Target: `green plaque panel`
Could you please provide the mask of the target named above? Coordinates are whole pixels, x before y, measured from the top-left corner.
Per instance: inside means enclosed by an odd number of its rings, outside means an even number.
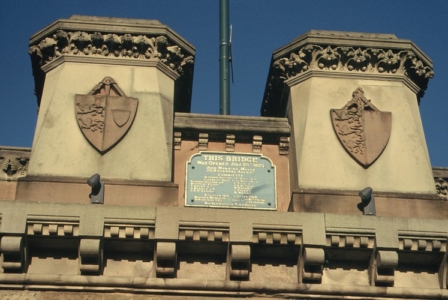
[[[275,167],[269,159],[259,154],[216,152],[201,152],[198,154],[193,155],[186,165],[186,181],[185,206],[228,208],[272,210],[277,210],[276,187],[276,176]]]

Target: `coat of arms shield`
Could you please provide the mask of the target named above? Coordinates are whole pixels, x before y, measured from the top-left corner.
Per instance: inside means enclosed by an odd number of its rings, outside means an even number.
[[[390,137],[392,121],[392,116],[391,112],[384,112],[380,111],[364,96],[364,92],[362,88],[358,88],[353,92],[352,99],[341,109],[331,109],[330,112],[332,124],[337,137],[343,147],[350,156],[359,164],[366,169],[373,164],[379,157],[386,147]]]
[[[127,97],[111,77],[107,77],[92,89],[88,95],[75,95],[75,113],[78,124],[84,136],[87,140],[99,153],[104,154],[120,142],[124,137],[132,126],[138,107],[138,98]]]

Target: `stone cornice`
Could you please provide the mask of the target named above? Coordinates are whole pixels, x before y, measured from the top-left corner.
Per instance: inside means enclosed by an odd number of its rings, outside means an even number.
[[[204,114],[176,113],[174,121],[175,140],[192,140],[203,139],[202,135],[205,135],[208,141],[221,142],[225,143],[229,141],[229,135],[234,137],[230,139],[239,143],[257,143],[257,140],[264,144],[278,144],[282,141],[288,141],[289,148],[290,126],[286,118],[274,118],[246,116],[214,115]]]
[[[261,111],[262,116],[284,116],[285,111],[285,81],[310,71],[323,71],[329,74],[353,74],[361,76],[365,74],[381,76],[404,76],[410,79],[419,89],[417,93],[418,99],[422,97],[430,79],[434,74],[431,60],[417,47],[411,41],[398,39],[393,35],[371,34],[320,31],[312,31],[296,39],[289,44],[277,50],[273,54]]]
[[[66,62],[73,63],[101,64],[110,65],[121,65],[143,67],[154,67],[158,69],[171,78],[171,79],[176,80],[180,77],[180,75],[157,59],[151,60],[129,60],[124,58],[122,59],[103,57],[98,57],[92,56],[88,57],[82,56],[61,56],[42,66],[42,70],[46,73],[60,65]]]
[[[111,292],[137,292],[143,294],[166,294],[175,292],[179,295],[241,296],[241,293],[261,293],[274,296],[284,294],[291,298],[304,297],[323,297],[336,293],[342,297],[376,297],[380,294],[386,298],[435,299],[447,298],[446,288],[448,220],[429,219],[311,213],[293,213],[202,208],[97,205],[62,203],[38,203],[15,201],[0,201],[0,236],[2,244],[0,251],[2,255],[0,281],[3,290],[27,288],[34,290],[70,290],[82,287],[84,291]],[[198,263],[195,270],[198,274],[210,270],[207,265],[224,264],[229,265],[244,259],[244,264],[234,264],[234,270],[247,270],[259,276],[250,276],[244,281],[228,276],[232,269],[223,267],[213,271],[223,273],[217,278],[183,276],[177,273],[181,264],[173,263],[172,267],[163,269],[166,264],[185,260],[184,255],[191,257],[191,262]],[[64,243],[65,247],[58,252],[59,259],[75,260],[71,267],[63,266],[64,274],[54,274],[55,267],[62,266],[53,257],[55,243]],[[359,277],[355,284],[332,277],[332,272],[321,272],[324,267],[328,270],[349,266],[344,274]],[[134,261],[149,257],[155,258],[143,268],[154,270],[145,274],[128,263],[131,254]],[[276,278],[275,285],[266,284],[267,274],[285,272],[284,264],[295,268],[296,275],[287,274]],[[108,268],[107,263],[113,257],[126,272],[115,274],[104,272]],[[393,283],[413,275],[416,279],[413,288]],[[42,261],[38,268],[31,269],[33,259],[50,258]],[[406,265],[404,278],[398,266],[399,262]],[[309,273],[320,279],[309,284]],[[385,268],[390,268],[387,277],[381,277]],[[284,283],[278,279],[290,276]],[[307,263],[317,267],[307,269]],[[112,252],[113,256],[101,255]]]
[[[29,52],[32,60],[33,74],[35,78],[35,90],[39,106],[42,94],[45,72],[42,68],[59,57],[64,56],[81,57],[85,58],[99,57],[112,59],[141,60],[155,60],[164,64],[180,76],[179,87],[182,91],[178,94],[182,97],[176,111],[189,111],[190,107],[195,49],[168,27],[157,21],[94,17],[73,16],[69,19],[60,19],[48,26],[31,37]]]

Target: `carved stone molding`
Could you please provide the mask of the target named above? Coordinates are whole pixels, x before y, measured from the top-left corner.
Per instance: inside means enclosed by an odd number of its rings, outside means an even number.
[[[261,150],[263,141],[263,137],[260,135],[254,135],[253,138],[252,147],[252,151],[255,153],[261,153]]]
[[[302,233],[297,230],[275,230],[277,231],[262,229],[264,228],[254,228],[252,242],[256,244],[262,244],[285,245],[302,245]]]
[[[18,156],[8,155],[8,156],[0,157],[0,162],[3,175],[2,177],[7,180],[16,180],[21,177],[25,177],[27,174],[29,162],[29,157]]]
[[[29,54],[42,66],[63,55],[97,56],[136,59],[155,59],[160,61],[168,66],[173,70],[180,75],[184,75],[188,67],[194,63],[194,57],[185,53],[183,49],[169,41],[167,37],[147,35],[92,32],[76,31],[58,30],[44,38],[37,43],[30,46],[29,50]]]
[[[251,249],[249,245],[229,245],[227,257],[227,277],[231,280],[241,280],[248,279],[251,269],[251,263],[250,259],[251,253]]]
[[[299,283],[321,283],[323,274],[323,267],[325,260],[325,254],[324,249],[318,248],[311,248],[307,247],[301,249],[301,253],[299,258],[298,273]]]
[[[102,269],[103,261],[103,242],[99,239],[89,239],[83,238],[85,239],[81,239],[79,247],[79,266],[81,273],[92,274],[100,274]]]
[[[352,38],[349,42],[343,40],[344,32],[332,32],[331,36],[338,36],[330,38],[326,32],[312,31],[304,36],[300,41],[289,44],[282,49],[278,50],[278,54],[274,53],[272,60],[261,111],[262,116],[280,116],[284,114],[285,104],[285,81],[304,73],[314,70],[325,71],[335,73],[404,75],[417,85],[420,90],[418,94],[418,100],[423,96],[428,84],[429,79],[434,77],[433,67],[423,57],[421,51],[408,41],[398,40],[395,36],[391,43],[389,36],[374,42],[376,46],[366,46],[372,44],[371,39],[365,39],[360,33],[358,38]],[[399,44],[399,49],[393,42]]]
[[[201,226],[195,225],[197,226],[181,225],[179,229],[179,240],[191,241],[200,242],[198,241],[217,242],[229,242],[229,229],[226,227],[204,226],[204,224],[199,225]]]
[[[365,234],[359,234],[337,233],[339,232],[332,233],[328,232],[327,235],[327,243],[326,243],[328,247],[347,248],[359,248],[372,249],[374,246],[375,239],[373,235]]]
[[[422,237],[415,237],[399,236],[399,249],[402,250],[412,251],[429,252],[446,252],[446,239],[442,238]]]
[[[57,21],[55,26],[51,26],[42,31],[31,38],[29,52],[32,60],[33,74],[35,78],[35,93],[38,99],[39,107],[45,79],[45,72],[40,68],[61,56],[81,56],[144,60],[156,60],[164,64],[181,76],[179,83],[188,100],[188,105],[180,103],[177,111],[185,111],[189,113],[194,63],[194,48],[189,48],[187,43],[183,43],[179,37],[167,27],[156,21],[146,21],[148,24],[143,33],[141,27],[135,26],[132,20],[116,19],[116,24],[109,18],[73,16],[69,19]],[[123,20],[127,21],[127,26],[123,25]],[[96,22],[90,25],[91,18]],[[82,27],[85,30],[77,30]],[[103,31],[107,27],[109,31]],[[137,33],[129,33],[133,30]]]
[[[233,134],[227,134],[226,137],[226,152],[234,152],[235,150],[235,135]]]
[[[156,266],[156,272],[157,276],[162,277],[173,277],[176,275],[177,261],[177,256],[176,243],[172,242],[157,242],[156,247],[154,254],[154,259]]]
[[[208,133],[199,133],[198,142],[198,150],[201,151],[206,151],[208,148],[208,140],[209,136]]]
[[[143,240],[154,239],[154,226],[146,225],[127,224],[109,223],[105,223],[104,228],[104,237],[107,238],[130,239],[139,239]]]
[[[398,265],[398,253],[395,251],[378,250],[380,251],[374,251],[369,267],[370,284],[373,285],[389,286],[393,286],[395,278],[395,269]]]
[[[27,254],[26,239],[21,236],[2,236],[0,246],[0,251],[2,255],[1,260],[1,266],[4,271],[14,272],[21,273],[26,268],[27,264]]]
[[[0,150],[0,180],[11,181],[15,181],[19,178],[24,177],[27,175],[31,149],[27,148],[7,147],[2,147]]]
[[[280,137],[279,146],[279,154],[282,155],[287,155],[289,154],[290,142],[290,137]]]
[[[174,132],[174,150],[180,150],[181,148],[182,136],[182,132]]]
[[[27,221],[27,234],[30,236],[61,236],[59,237],[68,236],[79,236],[79,222],[74,222],[59,220],[61,221],[55,221],[33,220],[31,219]]]
[[[443,178],[437,177],[439,178],[435,178],[434,177],[437,194],[437,195],[446,199],[448,199],[448,183],[447,178]]]

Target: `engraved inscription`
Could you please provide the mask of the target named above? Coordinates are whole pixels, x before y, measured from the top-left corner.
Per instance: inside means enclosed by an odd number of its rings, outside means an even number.
[[[229,208],[262,209],[276,210],[275,167],[267,158],[257,154],[244,154],[212,152],[203,152],[193,156],[187,164],[186,193],[185,206],[199,206]]]

